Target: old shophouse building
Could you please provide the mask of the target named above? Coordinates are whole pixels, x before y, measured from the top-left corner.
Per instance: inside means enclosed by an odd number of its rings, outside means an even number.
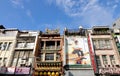
[[[81,27],[78,29],[69,29],[65,28],[64,33],[64,35],[61,35],[58,29],[52,30],[46,29],[46,31],[45,32],[37,31],[21,31],[17,29],[6,29],[4,26],[0,25],[0,76],[31,76],[29,75],[38,76],[89,76],[100,75],[107,76],[120,75],[120,28],[116,27],[116,25],[119,25],[119,20],[117,24],[116,24],[111,28],[107,26],[95,26],[89,29],[85,29]]]
[[[119,57],[120,55],[120,18],[118,19],[114,22],[112,27],[113,31],[113,35],[116,43],[117,49],[119,53]],[[120,58],[119,59],[120,61]]]
[[[91,31],[91,37],[93,45],[95,55],[96,63],[97,67],[96,65],[97,71],[94,73],[101,75],[106,75],[104,76],[109,75],[120,75],[120,65],[118,53],[114,39],[113,35],[112,34],[112,30],[107,26],[94,26]]]
[[[57,30],[52,30],[46,29],[46,32],[41,32],[40,36],[39,36],[37,49],[38,49],[35,53],[34,69],[34,75],[36,76],[40,75],[38,76],[63,76],[63,48],[62,50],[63,42],[63,37],[60,35],[59,30],[55,29]]]
[[[7,29],[2,25],[0,25],[0,74],[3,74],[3,76],[6,72],[6,69],[7,71],[9,67],[10,69],[10,66],[12,62],[12,58],[14,54],[14,49],[16,44],[16,40],[18,32],[18,29]],[[9,75],[9,72],[6,73],[8,73]],[[6,68],[7,66],[8,68]]]
[[[18,76],[22,75],[20,76],[28,75],[32,75],[32,65],[34,64],[32,64],[34,60],[33,61],[34,54],[33,54],[36,48],[37,37],[38,37],[39,32],[35,31],[20,31],[17,29],[5,29],[4,26],[1,25],[0,28],[0,74],[2,74],[2,76],[7,75],[15,75],[13,76],[20,75]]]
[[[15,45],[14,55],[12,59],[12,62],[11,67],[15,67],[15,75],[23,75],[21,76],[28,75],[32,75],[32,70],[34,58],[34,54],[33,54],[35,51],[37,43],[37,39],[38,39],[39,32],[35,31],[19,31],[18,34],[16,41],[16,47]]]
[[[94,76],[94,73],[92,65],[92,59],[91,61],[92,55],[91,57],[92,52],[90,52],[88,43],[88,39],[87,30],[82,28],[81,26],[79,29],[65,29],[64,34],[64,57],[65,61],[64,59],[65,76]]]

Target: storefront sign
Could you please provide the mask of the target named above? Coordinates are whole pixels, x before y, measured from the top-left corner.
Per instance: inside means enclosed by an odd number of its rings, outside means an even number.
[[[29,74],[30,70],[30,68],[22,67],[20,68],[16,68],[15,73],[16,74]]]
[[[7,68],[5,67],[0,67],[0,72],[1,74],[5,74],[7,70]]]
[[[7,70],[6,74],[14,74],[15,70],[15,67],[8,67]]]
[[[95,73],[96,71],[96,65],[95,61],[94,50],[92,45],[93,45],[91,38],[91,35],[89,33],[88,37],[88,41],[90,54],[93,67],[94,71]]]
[[[115,74],[116,74],[120,75],[120,68],[100,68],[99,70],[99,74],[112,74],[110,75]]]

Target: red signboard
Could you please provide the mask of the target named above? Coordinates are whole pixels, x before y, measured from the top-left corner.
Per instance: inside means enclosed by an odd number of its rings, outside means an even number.
[[[30,70],[30,68],[22,67],[18,67],[20,68],[16,68],[15,73],[16,74],[29,74]]]
[[[92,64],[94,71],[95,73],[96,71],[96,66],[94,56],[95,58],[94,54],[94,50],[92,44],[92,42],[90,34],[88,36],[88,41],[90,53]]]

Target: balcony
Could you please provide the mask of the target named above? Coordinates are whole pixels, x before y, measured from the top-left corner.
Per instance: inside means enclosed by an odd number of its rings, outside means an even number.
[[[112,33],[109,31],[104,31],[100,30],[102,31],[93,31],[92,35],[110,35]]]
[[[58,71],[60,71],[62,66],[62,62],[36,62],[36,68],[34,69],[43,71],[47,70]]]
[[[85,36],[85,31],[87,30],[83,29],[66,29],[65,31],[65,35],[78,35]]]
[[[18,42],[15,49],[18,50],[19,49],[23,50],[24,49],[34,49],[34,43],[24,43]]]
[[[92,35],[110,35],[111,33],[111,31],[108,26],[94,26],[92,30],[93,34],[92,32]]]

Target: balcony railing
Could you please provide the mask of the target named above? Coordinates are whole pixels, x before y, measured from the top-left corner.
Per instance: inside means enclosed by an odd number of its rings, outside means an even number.
[[[110,31],[104,31],[100,30],[102,31],[93,31],[92,35],[108,35],[112,32]]]
[[[42,50],[60,50],[62,48],[60,46],[54,47],[56,46],[47,46],[44,48],[45,47],[41,47]]]

